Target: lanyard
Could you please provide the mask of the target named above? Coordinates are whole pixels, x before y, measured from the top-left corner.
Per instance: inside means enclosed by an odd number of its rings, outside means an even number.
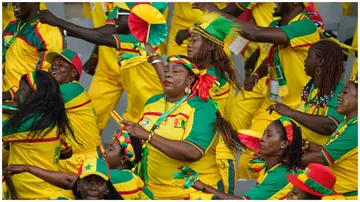
[[[5,62],[5,59],[6,51],[9,49],[13,42],[21,31],[26,24],[25,22],[22,26],[20,26],[22,23],[22,21],[20,21],[17,27],[17,31],[16,32],[11,38],[8,42],[4,48],[3,46],[2,58],[3,56],[3,62]]]
[[[185,95],[183,98],[176,102],[176,104],[167,111],[166,110],[166,96],[164,96],[165,102],[165,106],[164,113],[163,113],[152,127],[150,131],[154,131],[160,124],[162,122],[179,106],[189,97],[189,95]]]
[[[7,104],[2,104],[2,109],[4,109],[18,111],[18,108]]]
[[[17,31],[12,37],[6,45],[5,47],[6,51],[11,45],[15,39],[21,31],[26,24],[25,22],[22,26],[19,26],[23,23],[20,21],[19,25],[17,27]]]

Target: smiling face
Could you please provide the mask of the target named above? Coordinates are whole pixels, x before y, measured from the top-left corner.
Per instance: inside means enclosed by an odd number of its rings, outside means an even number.
[[[260,154],[266,157],[266,156],[277,155],[281,155],[283,151],[288,145],[286,140],[282,140],[283,132],[282,130],[274,120],[265,130],[259,144]]]
[[[26,3],[14,2],[13,4],[14,16],[18,19],[26,19],[35,8],[36,10],[39,6],[38,3]]]
[[[108,187],[107,188],[107,184],[105,180],[99,176],[95,175],[90,175],[78,181],[78,187],[81,194],[82,199],[89,200],[96,200],[103,199],[104,197],[104,195]]]
[[[24,104],[25,103],[30,100],[31,97],[33,93],[33,91],[29,84],[23,79],[21,79],[19,84],[19,88],[18,90],[15,94],[15,100],[18,105]]]
[[[344,87],[342,91],[338,95],[337,105],[336,109],[339,114],[347,115],[355,111],[357,112],[358,99],[357,95],[358,95],[356,86],[355,85],[353,82],[348,82]]]
[[[56,80],[59,84],[60,85],[74,81],[78,74],[76,70],[73,65],[62,57],[61,56],[57,56],[53,59],[52,63],[51,68],[50,66],[49,72]]]
[[[164,76],[163,87],[164,91],[168,96],[175,97],[184,96],[185,89],[186,87],[190,87],[194,80],[195,80],[195,76],[194,75],[190,75],[189,70],[185,69],[187,68],[182,65],[174,62],[168,62],[164,70]]]

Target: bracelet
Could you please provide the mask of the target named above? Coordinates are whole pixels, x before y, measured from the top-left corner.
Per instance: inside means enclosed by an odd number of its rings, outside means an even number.
[[[158,59],[151,62],[153,63],[150,64],[154,64],[162,62],[163,61]]]
[[[309,142],[308,138],[305,138],[305,142],[303,146],[302,147],[303,152],[304,151],[308,149],[310,141]]]
[[[151,130],[147,138],[146,143],[150,142],[152,139],[154,135],[154,132],[152,131]]]
[[[153,58],[151,57],[159,56],[159,54],[157,53],[153,53],[149,55],[148,58]]]
[[[10,97],[10,101],[14,101],[15,97],[15,91],[13,89],[14,86],[9,89]]]

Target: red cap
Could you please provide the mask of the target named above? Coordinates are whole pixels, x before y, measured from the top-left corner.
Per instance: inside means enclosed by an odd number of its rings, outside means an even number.
[[[53,59],[57,56],[59,55],[72,64],[78,73],[80,78],[82,71],[82,63],[80,58],[77,53],[73,51],[68,49],[65,49],[60,52],[50,52],[46,57],[46,61],[50,63],[52,63]]]
[[[336,177],[327,166],[321,164],[313,163],[308,165],[308,167],[303,171],[297,172],[297,176],[288,174],[287,177],[288,181],[298,188],[310,194],[315,196],[320,197],[327,195],[335,195],[334,186],[336,182]]]

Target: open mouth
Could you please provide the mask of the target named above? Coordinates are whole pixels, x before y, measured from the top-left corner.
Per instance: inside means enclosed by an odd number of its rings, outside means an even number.
[[[18,12],[17,13],[21,11],[21,10],[20,6],[16,5],[14,5],[13,8],[14,12]]]
[[[57,72],[53,71],[50,73],[53,77],[55,77],[59,74]]]
[[[336,108],[337,108],[342,105],[342,103],[339,99],[337,102],[337,104]]]

